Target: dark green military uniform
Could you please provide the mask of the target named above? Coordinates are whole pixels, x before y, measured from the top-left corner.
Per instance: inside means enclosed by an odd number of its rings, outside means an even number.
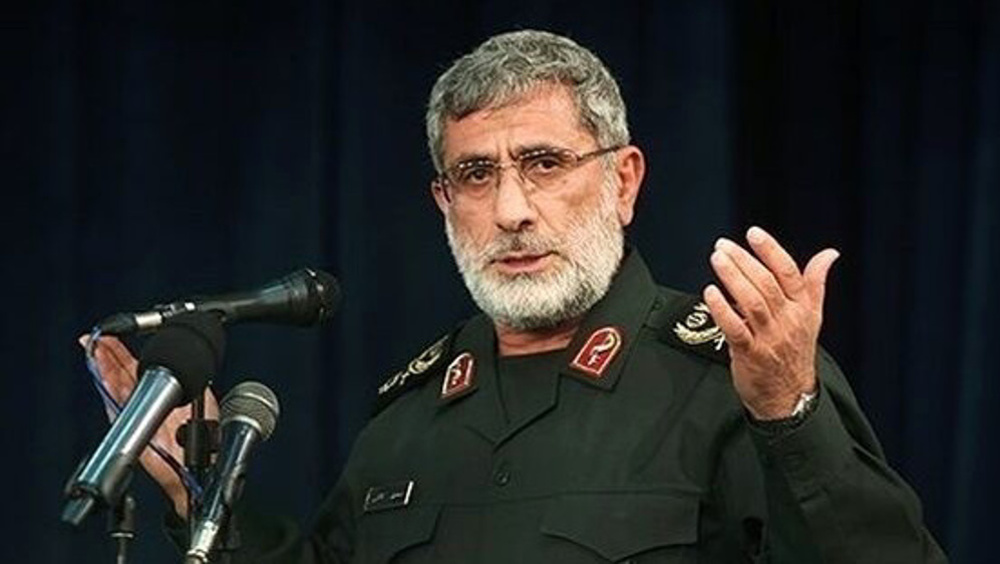
[[[887,463],[842,374],[824,353],[819,360],[820,395],[813,413],[798,427],[776,433],[750,424],[733,388],[721,336],[695,297],[656,287],[638,253],[631,251],[607,295],[588,314],[570,346],[562,352],[498,361],[492,323],[484,316],[475,317],[390,379],[380,391],[385,406],[359,436],[340,480],[324,504],[310,539],[293,543],[283,538],[265,560],[344,563],[604,563],[722,563],[763,562],[898,563],[945,562],[945,557],[924,528],[918,499]]]

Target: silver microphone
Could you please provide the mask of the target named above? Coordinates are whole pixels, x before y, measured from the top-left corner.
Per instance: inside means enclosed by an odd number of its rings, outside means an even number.
[[[258,382],[248,381],[237,385],[224,397],[220,406],[222,438],[220,452],[215,464],[213,473],[202,497],[195,517],[191,539],[185,562],[189,564],[202,564],[206,563],[242,492],[250,452],[256,444],[267,440],[274,430],[280,410],[277,398],[268,387]]]
[[[225,341],[222,327],[217,315],[208,313],[194,313],[176,318],[146,344],[141,355],[138,371],[142,376],[129,399],[98,447],[73,476],[67,486],[67,500],[61,520],[78,526],[97,505],[114,506],[128,485],[132,467],[159,427],[173,409],[187,403],[203,392],[211,375],[216,373],[221,362]]]

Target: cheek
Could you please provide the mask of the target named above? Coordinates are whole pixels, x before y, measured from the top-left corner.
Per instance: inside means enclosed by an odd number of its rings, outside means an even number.
[[[544,224],[548,228],[557,232],[563,232],[582,217],[588,217],[594,214],[598,214],[601,208],[602,191],[607,187],[602,185],[588,186],[575,190],[568,190],[539,195],[536,201],[540,223]]]
[[[474,210],[465,210],[453,209],[449,217],[449,220],[453,230],[456,235],[478,246],[485,244],[492,238],[493,224],[488,215]]]

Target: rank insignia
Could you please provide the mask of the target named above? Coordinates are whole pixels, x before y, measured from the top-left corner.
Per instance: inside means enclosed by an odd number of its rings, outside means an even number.
[[[617,327],[608,326],[598,329],[592,333],[571,363],[571,367],[595,378],[601,378],[605,370],[615,357],[623,344],[623,336]]]
[[[467,351],[455,357],[447,369],[444,376],[440,398],[443,399],[450,399],[458,396],[471,389],[474,381],[475,363],[475,359],[471,353]]]
[[[725,343],[725,336],[718,326],[710,323],[711,319],[708,306],[701,301],[695,305],[692,312],[687,315],[683,323],[679,321],[675,324],[673,331],[682,342],[689,345],[699,345],[711,343],[716,351],[720,351]]]
[[[414,488],[414,481],[410,480],[387,485],[369,488],[365,496],[363,510],[366,513],[374,512],[405,507],[410,503],[411,498]]]

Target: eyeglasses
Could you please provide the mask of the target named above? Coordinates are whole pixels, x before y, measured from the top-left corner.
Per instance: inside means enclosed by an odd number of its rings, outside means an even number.
[[[476,158],[460,162],[444,170],[435,180],[435,184],[443,190],[446,198],[452,202],[457,198],[473,201],[485,199],[494,189],[499,187],[503,169],[512,167],[516,169],[523,183],[541,191],[556,187],[567,174],[591,159],[619,149],[622,145],[616,145],[581,154],[562,148],[542,148],[527,151],[516,156],[512,162],[501,164],[489,158]]]

